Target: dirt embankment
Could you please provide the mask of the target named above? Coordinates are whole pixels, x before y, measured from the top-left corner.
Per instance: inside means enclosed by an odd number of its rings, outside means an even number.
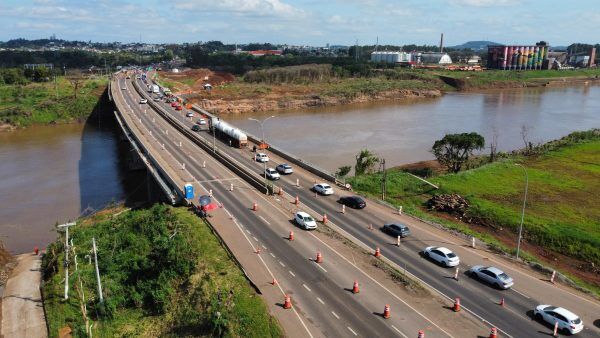
[[[440,75],[439,78],[450,86],[455,88],[460,91],[472,91],[487,90],[504,89],[523,88],[546,87],[557,87],[564,86],[581,85],[593,83],[600,83],[600,78],[594,77],[571,77],[549,78],[537,78],[518,80],[503,80],[479,82],[475,79],[467,78],[459,78]]]
[[[400,100],[426,98],[432,98],[441,96],[442,92],[438,90],[393,90],[391,91],[385,91],[374,94],[362,94],[351,97],[343,97],[312,95],[304,97],[297,97],[291,98],[284,96],[276,98],[271,97],[267,98],[245,99],[234,100],[214,99],[208,99],[192,100],[205,110],[220,114],[231,113],[242,113],[262,111],[284,110],[338,105],[386,100]]]

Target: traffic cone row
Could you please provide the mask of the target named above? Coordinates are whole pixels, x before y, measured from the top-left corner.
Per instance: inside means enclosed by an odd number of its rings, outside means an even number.
[[[391,315],[390,312],[390,305],[388,304],[386,304],[384,308],[383,317],[383,318],[388,319],[389,319]]]
[[[379,258],[381,256],[380,249],[381,248],[377,247],[374,254],[374,257]]]
[[[317,252],[316,258],[315,262],[317,263],[321,263],[323,262],[323,258],[321,253],[319,252]]]
[[[460,310],[460,298],[456,297],[458,298],[455,298],[455,300],[453,310],[455,312],[459,312]]]
[[[284,306],[283,304],[284,309],[290,309],[292,306],[291,301],[291,297],[287,295],[285,295]]]
[[[357,281],[354,281],[352,292],[352,293],[356,294],[359,293],[359,286]]]
[[[326,224],[328,220],[327,216],[325,213],[323,216],[323,222],[322,220],[323,224]]]
[[[293,241],[294,239],[294,235],[293,231],[290,231],[289,238],[288,236],[289,241]]]
[[[258,210],[258,206],[256,202],[254,202],[252,208],[253,211],[257,211]]]

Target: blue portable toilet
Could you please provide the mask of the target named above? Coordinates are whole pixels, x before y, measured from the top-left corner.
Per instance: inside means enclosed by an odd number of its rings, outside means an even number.
[[[189,184],[185,184],[184,188],[185,192],[185,198],[188,199],[193,199],[194,197],[194,190],[193,185],[188,183]]]

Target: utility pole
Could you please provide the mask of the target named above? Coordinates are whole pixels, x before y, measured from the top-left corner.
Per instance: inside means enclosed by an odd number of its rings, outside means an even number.
[[[521,242],[522,238],[522,232],[524,220],[524,214],[526,205],[528,188],[528,176],[527,172],[526,167],[518,163],[514,165],[516,165],[522,167],[525,173],[525,190],[523,203],[522,210],[521,220],[519,229],[517,247],[516,256],[517,260],[519,259],[520,247]]]
[[[257,119],[251,118],[248,119],[256,122],[260,124],[262,137],[261,142],[266,145],[265,139],[264,128],[264,123],[268,120],[277,116],[273,115],[269,117],[268,117],[261,121]],[[266,193],[268,194],[268,184],[266,172],[266,162],[263,161],[263,171],[265,186]]]
[[[95,264],[95,268],[97,283],[98,291],[100,302],[101,303],[103,303],[103,297],[101,284],[99,270],[97,260],[97,251],[95,239],[93,236],[93,249]]]
[[[69,273],[68,269],[69,265],[69,248],[70,250],[69,241],[69,227],[77,224],[74,222],[68,222],[70,223],[60,224],[62,225],[57,225],[57,228],[65,228],[65,258],[64,262],[65,274],[64,300],[68,300],[69,284]]]
[[[380,169],[382,169],[382,180],[381,184],[382,196],[382,200],[384,200],[385,202],[387,190],[387,176],[385,159],[381,159],[380,165]]]

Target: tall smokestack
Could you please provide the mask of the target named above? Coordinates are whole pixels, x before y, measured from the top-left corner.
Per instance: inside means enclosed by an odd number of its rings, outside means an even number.
[[[445,34],[441,33],[440,44],[440,53],[444,52],[443,51],[443,45],[444,35]]]
[[[596,54],[596,48],[592,48],[590,56],[589,67],[594,67]]]

